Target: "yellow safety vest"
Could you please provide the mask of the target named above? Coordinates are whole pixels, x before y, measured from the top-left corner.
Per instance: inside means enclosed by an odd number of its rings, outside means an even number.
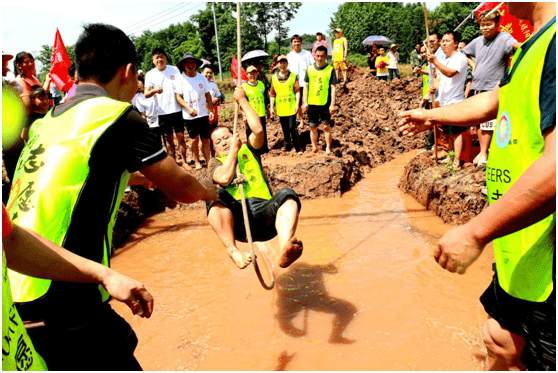
[[[265,87],[261,81],[258,81],[257,85],[253,86],[248,83],[244,83],[242,86],[246,94],[248,100],[250,104],[254,109],[258,115],[258,116],[262,117],[266,115],[266,110],[264,97]]]
[[[326,67],[321,70],[316,69],[315,64],[312,64],[307,71],[309,83],[308,86],[308,94],[307,99],[309,105],[323,106],[327,104],[329,97],[329,92],[330,80],[333,68],[331,65],[327,65]]]
[[[14,223],[34,231],[60,246],[64,247],[67,232],[71,222],[74,209],[79,201],[81,192],[89,175],[89,161],[94,145],[101,136],[132,105],[105,97],[98,97],[83,101],[57,117],[52,117],[52,110],[42,119],[37,120],[31,128],[29,141],[22,151],[15,174],[7,209]],[[8,270],[15,302],[31,302],[45,295],[49,289],[52,281],[24,275],[14,271]],[[120,202],[124,193],[130,174],[125,171],[114,189],[113,204],[110,208],[110,218],[103,247],[98,247],[102,252],[102,264],[108,266],[112,232]],[[104,302],[110,296],[103,287],[99,286]]]
[[[276,74],[273,75],[272,80],[272,84],[276,94],[276,99],[277,115],[281,117],[291,116],[296,114],[295,110],[297,102],[296,101],[296,95],[294,91],[294,87],[296,80],[297,75],[291,72],[290,73],[289,77],[285,82],[280,82]]]
[[[254,155],[250,150],[246,144],[243,144],[239,150],[237,158],[240,171],[246,178],[247,182],[243,184],[244,190],[245,198],[249,198],[256,197],[268,200],[272,197],[262,171],[260,164]],[[225,188],[230,195],[237,200],[241,200],[240,187],[232,182]],[[215,158],[224,164],[228,156],[227,154],[220,154]],[[234,178],[237,177],[236,172]]]
[[[499,107],[497,125],[492,138],[486,172],[489,204],[495,203],[544,152],[545,144],[540,125],[541,117],[539,102],[541,80],[546,54],[550,43],[556,32],[555,20],[534,36],[536,40],[524,54],[523,50],[527,42],[523,43],[514,55],[511,66],[501,84],[499,94]],[[556,211],[547,217],[528,227],[503,237],[494,240],[494,251],[499,284],[509,294],[517,298],[534,302],[546,301],[553,289],[553,268],[555,248]]]
[[[347,39],[344,37],[340,37],[342,38],[336,39],[334,40],[333,45],[333,57],[334,61],[342,61],[344,57],[344,41]]]

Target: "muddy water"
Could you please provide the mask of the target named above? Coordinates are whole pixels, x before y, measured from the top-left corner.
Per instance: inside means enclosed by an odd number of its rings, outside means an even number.
[[[204,211],[171,211],[149,218],[112,260],[115,269],[141,280],[154,296],[156,304],[154,315],[148,320],[132,317],[131,312],[122,304],[112,304],[133,326],[140,340],[136,355],[145,370],[481,370],[484,353],[480,331],[486,317],[478,298],[491,278],[492,253],[489,248],[466,274],[461,276],[444,272],[432,259],[431,252],[438,238],[450,228],[412,199],[396,189],[403,168],[415,151],[375,169],[341,198],[304,201],[297,236],[304,241],[304,252],[301,258],[287,270],[275,269],[277,279],[275,290],[267,291],[262,288],[251,266],[241,272],[234,266],[206,221]],[[267,247],[275,247],[278,243],[274,239]]]

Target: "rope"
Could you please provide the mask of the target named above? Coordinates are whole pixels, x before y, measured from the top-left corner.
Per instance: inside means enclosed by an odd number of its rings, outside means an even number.
[[[426,46],[428,54],[431,54],[431,51],[429,37],[429,28],[427,14],[427,10],[425,2],[423,2],[423,5],[425,17],[425,21],[427,37],[427,41]],[[435,141],[434,147],[435,163],[438,164],[437,131],[436,124],[433,127],[434,139],[434,143]],[[429,89],[434,81],[434,77],[431,63],[429,63],[430,73],[431,78],[429,84]],[[434,109],[434,105],[435,101],[433,96],[431,94],[431,110]]]
[[[259,269],[253,243],[248,214],[243,185],[241,181],[238,184],[241,197],[241,203],[243,212],[243,216],[246,234],[255,271],[260,282],[263,287],[268,290],[273,289],[275,282],[272,265],[266,253],[260,250],[269,270],[270,268],[271,281],[269,285],[267,285]],[[238,67],[237,80],[237,86],[240,87],[242,82],[241,75],[241,66],[240,62],[241,48],[241,38],[240,15],[240,2],[237,2],[237,63]],[[233,135],[237,133],[238,118],[239,110],[239,104],[235,100],[235,113],[233,131]],[[241,175],[238,161],[237,163],[236,169],[237,177],[236,181],[245,177]]]

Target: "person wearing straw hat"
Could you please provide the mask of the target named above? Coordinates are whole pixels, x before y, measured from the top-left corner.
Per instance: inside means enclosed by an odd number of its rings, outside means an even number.
[[[251,129],[250,135],[244,145],[241,141],[238,133],[233,134],[229,127],[218,126],[211,135],[216,157],[212,158],[208,167],[211,180],[220,186],[218,190],[219,196],[218,200],[207,204],[208,221],[211,226],[225,247],[230,258],[238,268],[242,269],[248,266],[253,260],[249,252],[240,252],[236,246],[236,241],[246,242],[247,238],[238,183],[243,183],[251,233],[253,241],[268,241],[278,235],[279,245],[276,262],[282,268],[286,268],[302,255],[303,245],[295,236],[301,205],[299,198],[292,188],[283,188],[273,195],[264,174],[260,156],[264,141],[263,129],[258,114],[250,104],[243,89],[238,87],[234,90],[234,97],[246,116],[247,124]],[[237,164],[243,179],[236,174]]]
[[[182,115],[184,120],[184,124],[192,141],[191,146],[194,161],[196,170],[202,168],[199,157],[199,143],[201,138],[202,147],[202,151],[206,165],[209,163],[210,155],[209,141],[210,143],[209,123],[214,117],[213,104],[209,87],[209,83],[206,77],[195,71],[204,63],[190,52],[186,52],[183,56],[182,60],[177,63],[177,67],[182,73],[176,84],[176,99],[182,108]]]
[[[493,279],[480,300],[489,316],[482,330],[483,340],[487,350],[485,370],[556,370],[556,90],[556,4],[541,2],[520,3],[508,2],[509,13],[534,25],[533,34],[516,52],[502,80],[491,92],[484,92],[452,105],[432,110],[411,110],[400,114],[399,130],[406,136],[414,136],[438,123],[466,127],[497,118],[486,170],[487,195],[489,206],[467,223],[449,231],[440,239],[433,255],[438,264],[448,271],[464,274],[480,255],[488,243],[492,241],[495,261]]]
[[[389,76],[389,81],[392,81],[394,74],[399,80],[400,78],[399,70],[398,68],[399,54],[397,51],[398,45],[396,44],[391,44],[389,52],[388,51],[387,56],[389,60],[388,68]]]

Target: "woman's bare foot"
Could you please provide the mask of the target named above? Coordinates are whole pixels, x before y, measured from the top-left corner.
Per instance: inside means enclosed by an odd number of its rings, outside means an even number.
[[[312,148],[312,152],[314,153],[318,153],[319,149],[318,148],[313,146]]]
[[[292,237],[287,243],[285,247],[280,251],[283,253],[279,261],[279,265],[281,268],[285,268],[289,266],[298,259],[301,255],[303,250],[303,246],[302,242],[295,237]]]
[[[239,250],[235,248],[229,248],[228,251],[229,255],[233,261],[239,268],[239,269],[243,269],[247,267],[252,261],[252,257],[251,257],[250,253],[237,251]]]
[[[326,148],[326,154],[329,154],[327,155],[331,154],[331,150],[328,148]]]

